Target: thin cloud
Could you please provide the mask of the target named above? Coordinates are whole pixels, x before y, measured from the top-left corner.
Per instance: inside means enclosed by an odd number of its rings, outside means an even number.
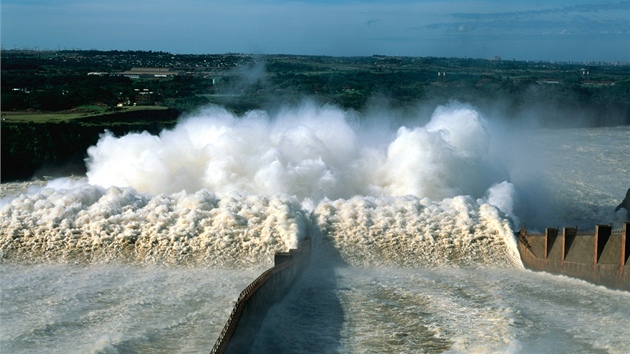
[[[547,8],[504,12],[481,12],[455,13],[448,15],[455,20],[431,23],[415,29],[441,30],[448,33],[453,32],[466,33],[474,31],[480,35],[495,35],[497,30],[504,34],[527,35],[537,34],[548,35],[562,35],[609,34],[613,35],[622,34],[630,34],[630,1],[616,3],[588,4],[565,6],[556,6]]]
[[[213,53],[236,52],[267,54],[281,53],[319,55],[370,55],[376,53],[387,55],[444,56],[498,55],[520,58],[525,54],[537,59],[574,60],[586,59],[627,61],[630,56],[630,44],[621,37],[630,35],[630,1],[622,1],[573,5],[571,0],[553,0],[545,5],[533,5],[527,0],[496,1],[432,0],[421,1],[401,0],[390,1],[322,0],[238,0],[227,2],[212,0],[151,1],[151,7],[137,0],[113,0],[106,3],[95,0],[2,0],[2,43],[4,47],[74,48],[159,50],[180,53]],[[601,50],[588,52],[560,45],[557,36],[568,38],[584,36]],[[520,48],[515,53],[508,48]],[[485,48],[482,53],[477,48]]]
[[[596,12],[609,11],[615,11],[620,10],[625,11],[630,11],[630,1],[624,1],[622,2],[606,3],[584,4],[554,7],[542,9],[535,9],[518,11],[500,12],[491,12],[481,13],[477,12],[457,13],[450,14],[453,17],[462,19],[475,20],[513,19],[529,19],[545,15],[555,15],[566,16],[572,13],[577,13],[592,14]],[[629,14],[626,12],[626,16]]]

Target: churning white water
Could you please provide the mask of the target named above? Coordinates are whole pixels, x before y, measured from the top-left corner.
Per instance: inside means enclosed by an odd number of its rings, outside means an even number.
[[[261,269],[237,270],[215,269],[210,268],[142,267],[123,265],[107,265],[75,266],[63,264],[24,265],[2,264],[0,279],[2,285],[0,315],[0,348],[3,353],[152,353],[209,352],[231,311],[235,300],[244,287],[259,275]]]
[[[612,290],[567,277],[531,272],[523,269],[477,268],[440,268],[338,267],[321,270],[311,269],[298,284],[285,301],[272,309],[254,346],[252,353],[534,353],[627,353],[629,343],[628,332],[630,325],[630,292]]]
[[[209,108],[157,136],[141,133],[118,137],[105,132],[98,144],[88,149],[88,176],[25,184],[3,184],[0,205],[1,297],[0,348],[15,352],[206,352],[215,340],[241,288],[273,262],[273,253],[294,248],[303,237],[312,236],[317,250],[311,272],[286,301],[273,312],[268,322],[291,324],[293,331],[282,331],[296,346],[288,349],[273,335],[262,335],[256,347],[262,352],[320,352],[322,347],[334,352],[552,352],[560,348],[612,352],[628,347],[630,341],[610,327],[611,322],[626,328],[630,325],[629,293],[611,291],[578,281],[524,271],[519,261],[513,231],[519,227],[574,226],[593,229],[595,222],[619,226],[626,216],[613,211],[629,187],[630,135],[629,127],[556,130],[526,130],[500,129],[471,106],[455,103],[437,108],[431,117],[407,117],[405,126],[391,127],[400,117],[358,115],[332,107],[307,104],[270,115],[259,110],[238,118],[218,107]],[[279,333],[267,325],[262,333]]]

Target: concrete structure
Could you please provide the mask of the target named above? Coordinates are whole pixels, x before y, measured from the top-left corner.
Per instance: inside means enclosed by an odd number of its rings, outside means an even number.
[[[622,230],[613,231],[610,225],[597,225],[594,233],[578,233],[577,228],[565,227],[560,235],[557,228],[547,228],[545,234],[531,234],[522,228],[518,235],[518,249],[524,265],[528,269],[570,276],[612,288],[630,291],[630,241],[628,237],[629,223],[624,223]],[[248,353],[270,308],[283,299],[297,281],[310,260],[311,244],[310,239],[304,239],[298,249],[276,254],[274,266],[266,271],[242,291],[224,328],[211,351],[211,354],[228,353]]]
[[[273,305],[281,301],[298,279],[310,260],[311,244],[310,239],[304,239],[298,249],[283,253],[277,253],[275,257],[274,266],[262,274],[242,291],[224,328],[211,351],[212,354],[227,353],[248,353],[268,311]]]
[[[148,89],[134,89],[135,105],[154,105],[155,101],[154,97],[154,93]]]
[[[149,78],[165,78],[177,76],[183,74],[173,68],[149,68],[135,67],[127,71],[118,72],[113,75],[116,75],[128,77],[132,79]]]
[[[560,235],[557,228],[547,228],[545,234],[529,234],[525,229],[521,229],[518,238],[518,249],[525,267],[529,269],[570,276],[612,288],[630,291],[630,240],[628,240],[628,231],[630,227],[630,223],[624,223],[622,230],[613,231],[610,225],[597,225],[594,233],[583,234],[578,232],[577,228],[565,227]]]

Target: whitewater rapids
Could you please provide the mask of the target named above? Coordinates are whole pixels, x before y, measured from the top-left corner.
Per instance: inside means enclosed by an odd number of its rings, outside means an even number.
[[[431,116],[399,117],[389,113],[360,116],[331,107],[308,104],[275,113],[251,112],[240,118],[215,107],[183,119],[174,129],[155,136],[140,132],[117,137],[107,133],[88,152],[88,176],[0,185],[0,347],[2,351],[30,353],[207,352],[217,338],[240,291],[273,262],[273,253],[296,247],[303,237],[313,237],[313,262],[285,301],[271,309],[253,352],[434,353],[533,353],[563,351],[624,353],[630,344],[625,330],[630,324],[629,294],[577,280],[524,270],[519,262],[513,231],[526,224],[528,229],[577,225],[581,231],[605,222],[618,229],[626,214],[614,211],[628,187],[630,127],[543,130],[503,129],[472,107],[455,103],[437,108]]]
[[[389,131],[382,126],[358,124],[349,113],[333,107],[307,104],[271,118],[259,110],[238,118],[217,107],[183,120],[178,126],[157,136],[139,132],[120,137],[105,132],[96,146],[88,149],[87,178],[64,178],[33,186],[17,196],[5,196],[0,207],[0,249],[3,258],[28,262],[51,261],[90,263],[117,261],[145,264],[199,264],[224,267],[242,267],[271,264],[275,252],[296,248],[302,237],[316,236],[315,244],[332,245],[346,263],[354,265],[476,265],[519,266],[512,226],[518,219],[512,212],[513,186],[503,180],[507,174],[491,158],[492,139],[485,120],[473,107],[457,104],[437,108],[426,125]]]

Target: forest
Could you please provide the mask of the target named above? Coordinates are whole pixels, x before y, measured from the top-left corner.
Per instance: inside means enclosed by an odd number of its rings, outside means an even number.
[[[523,112],[536,111],[540,115],[538,124],[544,128],[577,125],[606,126],[630,124],[630,65],[595,63],[567,63],[508,61],[493,59],[369,56],[362,57],[226,54],[191,55],[146,51],[40,51],[3,50],[1,63],[2,163],[1,178],[3,182],[33,178],[57,174],[84,173],[84,153],[106,129],[119,136],[131,131],[148,131],[154,133],[174,125],[180,115],[192,112],[211,104],[218,104],[239,115],[254,109],[273,109],[282,104],[295,104],[306,98],[360,112],[377,104],[399,110],[412,109],[422,103],[442,104],[454,99],[483,108],[500,110],[505,119],[515,121],[528,119]],[[151,76],[158,69],[169,74]]]

